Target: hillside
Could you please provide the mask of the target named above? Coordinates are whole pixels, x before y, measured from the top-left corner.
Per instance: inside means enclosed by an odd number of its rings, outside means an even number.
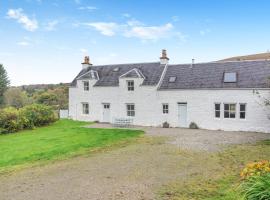
[[[252,60],[270,60],[270,52],[265,52],[267,53],[262,53],[247,55],[241,56],[237,56],[229,58],[227,58],[219,61],[237,61]]]

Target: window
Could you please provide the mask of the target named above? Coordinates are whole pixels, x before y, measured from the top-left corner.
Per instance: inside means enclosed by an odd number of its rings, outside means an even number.
[[[169,78],[169,82],[171,83],[176,81],[176,77],[174,76],[170,77]]]
[[[135,105],[133,104],[128,104],[126,105],[127,111],[127,116],[135,116]]]
[[[169,112],[169,105],[167,104],[162,104],[163,112],[163,114],[168,114]]]
[[[224,75],[224,83],[235,83],[237,78],[236,77],[236,73],[234,72],[225,72]]]
[[[89,91],[89,81],[83,81],[84,91]]]
[[[104,109],[110,109],[110,104],[108,103],[104,103],[103,105]]]
[[[83,113],[84,114],[89,114],[89,104],[87,103],[82,103]]]
[[[113,69],[113,72],[118,72],[119,71],[119,67],[117,67]]]
[[[246,117],[246,104],[242,103],[240,103],[240,119],[245,119]]]
[[[224,104],[224,118],[235,118],[236,114],[236,104]]]
[[[127,80],[127,85],[128,91],[134,91],[134,81],[133,80],[129,80],[128,82]]]
[[[221,108],[221,104],[219,103],[215,103],[215,118],[220,118]]]

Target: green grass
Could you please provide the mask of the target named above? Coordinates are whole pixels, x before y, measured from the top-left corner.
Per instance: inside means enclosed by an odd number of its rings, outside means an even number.
[[[72,156],[85,154],[94,151],[103,150],[113,146],[118,146],[126,142],[130,141],[131,138],[135,138],[143,133],[142,131],[113,129],[94,129],[84,128],[83,126],[90,123],[68,120],[61,120],[49,126],[38,128],[31,130],[22,131],[14,134],[0,135],[0,173],[24,167],[59,159],[64,159]]]
[[[228,147],[228,149],[222,152],[216,153],[190,153],[189,159],[193,166],[198,166],[200,173],[191,174],[186,181],[176,180],[163,187],[159,192],[160,199],[167,200],[237,200],[241,200],[243,199],[240,193],[240,185],[241,183],[240,172],[247,163],[263,160],[270,160],[270,139],[256,144],[250,144],[240,145],[233,147]]]

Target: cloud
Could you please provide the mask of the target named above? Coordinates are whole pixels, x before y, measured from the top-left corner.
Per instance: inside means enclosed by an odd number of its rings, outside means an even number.
[[[211,30],[210,29],[206,29],[204,30],[200,30],[199,32],[201,36],[205,36],[206,34],[211,32]]]
[[[75,5],[76,4],[80,4],[82,2],[79,0],[74,0]]]
[[[132,16],[128,13],[123,13],[122,15],[123,17],[130,18]]]
[[[77,26],[82,25],[87,26],[93,28],[101,33],[102,35],[109,36],[119,35],[128,38],[137,38],[143,41],[155,41],[159,40],[163,38],[178,38],[181,42],[186,41],[187,36],[178,31],[176,31],[173,24],[171,23],[167,23],[162,25],[154,26],[150,26],[146,25],[139,21],[133,18],[128,18],[128,20],[124,23],[118,24],[120,23],[110,22],[102,22],[80,23],[75,25]]]
[[[111,22],[96,22],[92,23],[85,23],[83,24],[94,28],[102,34],[107,36],[111,36],[115,35],[116,32],[119,26],[118,25],[118,24]]]
[[[127,21],[127,25],[132,26],[141,26],[144,24],[139,21],[135,19],[132,19]]]
[[[56,29],[54,28],[58,25],[56,24],[59,24],[59,21],[57,20],[52,20],[54,21],[50,21],[46,24],[45,29],[45,30],[50,31],[52,31]]]
[[[38,27],[38,23],[36,19],[30,19],[27,15],[23,13],[23,9],[19,8],[20,9],[9,9],[7,13],[8,18],[15,19],[18,23],[22,24],[25,29],[29,31],[35,31]]]
[[[131,29],[126,31],[124,35],[126,37],[133,37],[138,38],[144,40],[157,40],[161,38],[167,37],[170,35],[170,31],[173,29],[173,25],[171,23],[167,23],[167,24],[159,26],[132,26]]]
[[[90,11],[97,10],[97,7],[91,6],[82,6],[77,9],[81,10],[85,10]]]
[[[31,44],[29,42],[25,41],[20,41],[22,42],[18,42],[17,45],[22,46],[29,46]]]

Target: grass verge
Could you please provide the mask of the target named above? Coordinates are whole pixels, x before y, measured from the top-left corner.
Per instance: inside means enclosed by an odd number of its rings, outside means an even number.
[[[55,160],[65,159],[73,156],[86,154],[90,152],[101,151],[114,147],[122,146],[130,142],[135,138],[136,138],[144,132],[136,130],[112,129],[93,129],[82,127],[90,123],[68,120],[61,120],[49,126],[31,130],[22,131],[14,134],[0,135],[0,173],[4,173],[13,170],[44,163]]]
[[[247,163],[255,161],[266,160],[270,160],[270,139],[256,144],[246,144],[227,148],[225,151],[217,153],[190,153],[189,161],[198,168],[197,172],[189,175],[185,180],[176,180],[161,188],[158,194],[159,199],[166,200],[241,200],[242,198],[239,191],[240,177],[240,171]]]

